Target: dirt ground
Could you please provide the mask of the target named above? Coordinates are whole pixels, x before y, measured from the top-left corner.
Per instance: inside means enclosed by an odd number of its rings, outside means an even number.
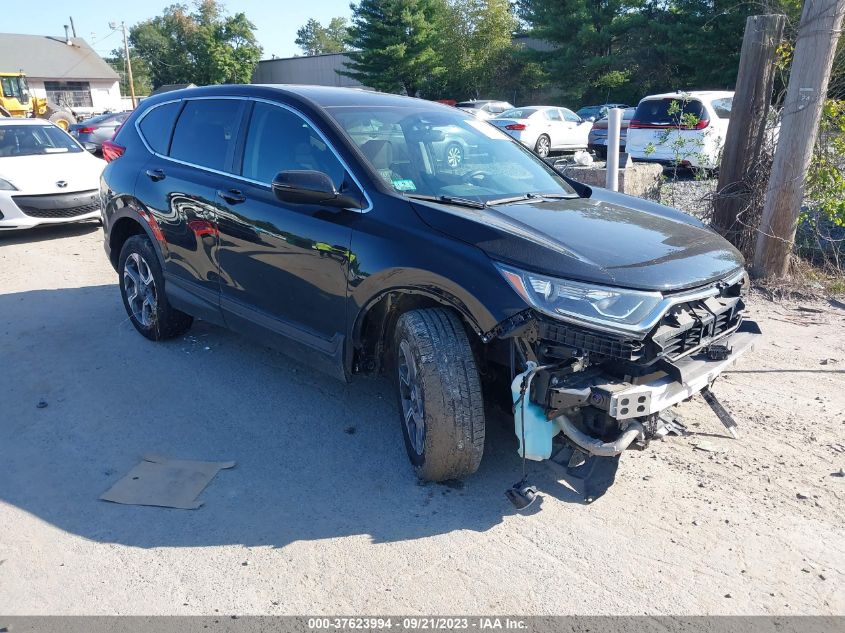
[[[715,392],[740,422],[740,440],[732,440],[700,398],[678,407],[693,435],[654,442],[646,451],[625,453],[614,486],[594,504],[584,505],[541,464],[530,465],[531,477],[543,496],[527,515],[515,512],[502,494],[520,475],[513,430],[491,423],[482,469],[461,487],[418,484],[406,462],[392,390],[386,380],[365,379],[346,386],[224,330],[199,322],[184,338],[156,345],[139,336],[127,322],[112,271],[102,251],[100,227],[81,225],[0,237],[0,611],[8,614],[728,614],[845,614],[845,349],[845,305],[828,303],[792,304],[752,298],[751,311],[766,333],[764,343],[716,383]],[[237,460],[237,468],[221,472],[201,495],[205,507],[193,511],[114,505],[97,498],[148,453],[188,459]]]

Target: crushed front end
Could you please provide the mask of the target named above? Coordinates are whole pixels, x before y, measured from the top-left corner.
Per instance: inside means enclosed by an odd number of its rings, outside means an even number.
[[[520,444],[520,455],[533,460],[551,459],[567,467],[580,467],[591,458],[615,457],[633,444],[643,448],[649,440],[683,428],[669,411],[673,406],[704,390],[707,395],[714,380],[755,344],[761,333],[756,323],[745,318],[744,296],[748,286],[747,275],[741,270],[720,281],[692,290],[666,294],[619,290],[554,279],[505,267],[501,270],[513,287],[535,307],[503,323],[493,335],[509,342],[516,435]]]

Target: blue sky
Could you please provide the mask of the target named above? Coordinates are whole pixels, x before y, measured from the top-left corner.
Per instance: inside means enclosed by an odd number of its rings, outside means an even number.
[[[68,12],[74,19],[77,35],[84,38],[102,55],[122,45],[120,34],[112,32],[108,25],[110,21],[125,21],[128,26],[160,14],[164,7],[174,4],[174,0],[136,0],[132,2],[105,2],[101,0],[76,0],[69,2],[54,0],[43,0],[32,3],[19,3],[13,11],[4,11],[1,32],[52,35],[64,35],[63,25],[68,23]],[[294,42],[297,29],[312,16],[326,25],[332,17],[341,16],[349,19],[351,13],[348,0],[223,0],[228,13],[243,12],[257,26],[256,35],[264,50],[262,58],[268,58],[274,54],[280,57],[288,57],[301,52]]]

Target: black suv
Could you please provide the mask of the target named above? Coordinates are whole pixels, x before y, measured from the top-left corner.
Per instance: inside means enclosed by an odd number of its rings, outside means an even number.
[[[198,318],[248,334],[348,382],[356,374],[386,371],[395,379],[406,450],[420,477],[441,481],[468,475],[479,467],[485,440],[485,401],[502,398],[516,409],[515,427],[524,457],[543,460],[562,444],[589,456],[617,455],[633,442],[644,443],[662,430],[662,411],[702,389],[752,344],[758,329],[743,317],[744,268],[740,253],[696,219],[661,205],[568,181],[499,130],[454,108],[421,100],[357,90],[301,86],[215,86],[171,92],[145,100],[103,150],[108,161],[101,182],[105,250],[118,273],[124,306],[135,328],[152,341],[181,335]],[[475,148],[457,165],[440,152],[454,134]]]

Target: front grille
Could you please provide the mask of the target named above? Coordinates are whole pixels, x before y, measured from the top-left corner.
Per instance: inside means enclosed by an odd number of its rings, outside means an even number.
[[[70,218],[82,215],[99,210],[99,204],[88,204],[69,208],[61,209],[41,209],[25,206],[19,206],[24,214],[31,217],[38,218]]]
[[[97,190],[93,191],[33,196],[13,196],[14,201],[25,215],[36,218],[59,218],[66,219],[81,216],[99,210],[100,204]]]

